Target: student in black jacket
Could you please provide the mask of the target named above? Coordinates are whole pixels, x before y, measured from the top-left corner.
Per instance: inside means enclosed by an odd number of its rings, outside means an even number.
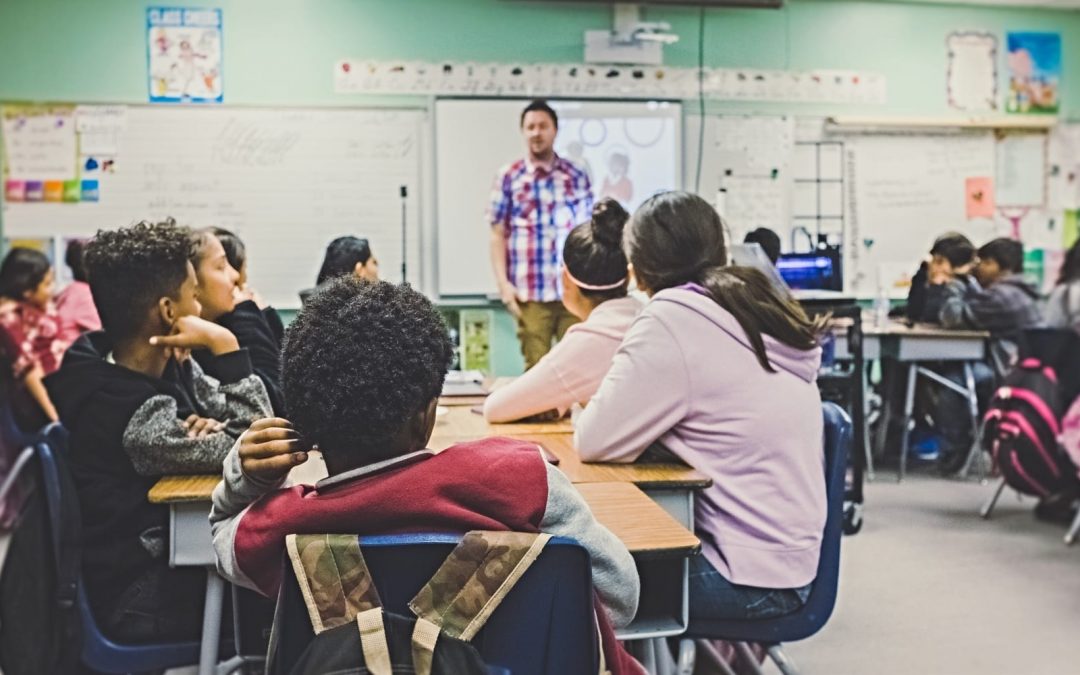
[[[969,275],[975,261],[976,250],[972,242],[962,234],[951,232],[939,237],[934,243],[926,260],[922,262],[912,280],[905,313],[909,321],[916,322],[938,323],[940,311],[945,299],[944,284],[957,279],[964,284],[968,283]]]
[[[241,298],[239,287],[240,274],[229,262],[223,245],[210,228],[193,232],[191,236],[191,261],[195,269],[198,281],[197,296],[202,308],[201,317],[228,328],[250,355],[255,374],[263,381],[276,416],[286,414],[281,385],[280,342],[265,315],[254,300]],[[201,363],[209,356],[205,351],[196,351],[193,356]]]
[[[63,424],[70,432],[69,464],[78,495],[83,525],[83,577],[92,610],[108,636],[122,642],[155,642],[195,639],[200,633],[205,573],[193,568],[173,569],[168,566],[168,509],[147,502],[147,492],[163,475],[218,472],[229,449],[253,421],[272,414],[264,385],[253,373],[247,350],[241,349],[231,331],[199,317],[195,272],[189,261],[189,232],[170,221],[157,224],[141,223],[121,230],[99,232],[87,248],[86,261],[92,294],[105,330],[83,335],[67,352],[60,369],[45,381]],[[208,350],[204,368],[186,356],[190,350]]]

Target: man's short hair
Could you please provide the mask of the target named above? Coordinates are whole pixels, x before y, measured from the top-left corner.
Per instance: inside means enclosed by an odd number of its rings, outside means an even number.
[[[327,282],[310,297],[286,333],[283,348],[283,388],[291,420],[305,438],[318,445],[324,452],[348,454],[356,465],[387,458],[386,450],[403,426],[439,395],[454,351],[444,320],[431,302],[409,286],[361,280],[352,276],[341,276]]]
[[[544,100],[537,99],[532,101],[525,107],[520,116],[519,126],[523,126],[525,117],[527,113],[535,111],[545,112],[551,117],[554,127],[558,129],[558,116],[554,109]]]
[[[115,340],[135,336],[143,330],[147,315],[162,297],[176,297],[188,275],[189,241],[190,231],[169,218],[160,223],[142,222],[119,230],[99,231],[87,246],[84,259],[93,298],[104,328]]]
[[[1023,264],[1024,250],[1021,242],[1008,238],[997,238],[987,243],[978,249],[978,256],[983,259],[995,260],[1001,269],[1008,272],[1019,273],[1023,271]]]

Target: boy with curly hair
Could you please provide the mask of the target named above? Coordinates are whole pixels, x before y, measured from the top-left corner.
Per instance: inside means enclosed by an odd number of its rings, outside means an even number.
[[[453,352],[444,322],[431,302],[410,287],[343,277],[327,284],[312,296],[286,333],[283,355],[283,386],[292,422],[279,418],[256,421],[226,459],[224,480],[215,488],[211,521],[219,569],[227,579],[273,597],[280,585],[285,538],[289,534],[336,532],[372,534],[482,530],[540,531],[575,539],[590,552],[594,585],[607,612],[598,611],[608,664],[615,673],[636,672],[639,668],[615,643],[611,626],[628,624],[636,612],[640,584],[634,562],[623,544],[595,520],[586,503],[563,474],[544,460],[535,444],[495,437],[459,444],[438,453],[425,449],[436,421],[435,407]],[[290,468],[304,462],[313,444],[323,453],[329,477],[315,484],[280,488]]]
[[[228,450],[252,421],[272,413],[263,383],[254,375],[248,354],[227,329],[199,318],[195,272],[189,260],[189,232],[170,221],[99,232],[87,248],[85,259],[91,291],[105,330],[84,335],[67,351],[60,370],[45,381],[71,439],[68,460],[79,498],[83,523],[83,579],[92,608],[107,635],[123,642],[194,640],[200,632],[205,573],[196,568],[172,569],[167,564],[168,510],[147,501],[147,492],[163,474],[217,473]],[[187,356],[192,349],[206,349],[214,354],[204,370]]]

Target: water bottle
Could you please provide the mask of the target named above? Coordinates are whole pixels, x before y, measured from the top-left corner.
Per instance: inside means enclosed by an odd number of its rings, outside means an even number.
[[[890,301],[889,297],[884,288],[879,288],[873,307],[874,311],[874,323],[877,328],[885,328],[889,322]]]

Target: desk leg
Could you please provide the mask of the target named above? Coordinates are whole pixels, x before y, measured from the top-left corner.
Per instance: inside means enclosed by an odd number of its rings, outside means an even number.
[[[909,437],[911,429],[914,406],[916,386],[918,375],[918,365],[915,361],[909,365],[904,409],[904,413],[900,451],[900,458],[898,478],[898,482],[902,481],[906,474],[906,469],[909,445]]]
[[[863,431],[863,443],[865,455],[866,479],[873,482],[875,476],[873,454],[870,436],[869,427],[866,421],[869,417],[869,384],[868,380],[869,376],[867,370],[868,366],[864,362],[860,378],[860,384],[862,389],[863,411],[862,409],[863,421],[862,427]]]
[[[221,621],[223,608],[224,594],[226,582],[213,568],[208,568],[200,656],[198,670],[199,675],[211,675],[215,673],[219,649]]]
[[[982,479],[987,478],[981,450],[981,426],[979,421],[977,391],[971,362],[964,362],[964,374],[973,431],[973,444],[961,469],[958,474],[958,478],[966,478],[974,461],[978,460]]]

